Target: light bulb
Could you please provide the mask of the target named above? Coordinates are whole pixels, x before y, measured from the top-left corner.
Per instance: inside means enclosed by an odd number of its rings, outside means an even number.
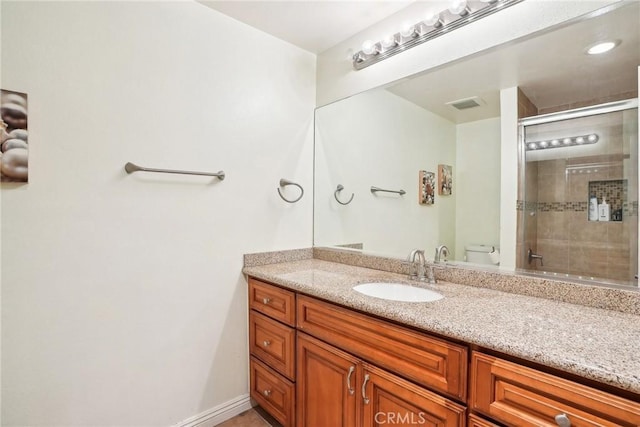
[[[542,141],[538,143],[541,148],[546,148],[548,146],[548,142],[546,141]]]
[[[370,40],[366,40],[362,45],[362,52],[367,55],[377,54],[377,51],[375,47],[375,43],[374,42]]]
[[[576,138],[576,143],[579,144],[583,144],[585,141],[584,137],[580,137],[582,136]]]
[[[536,143],[534,142],[532,142],[528,144],[528,148],[531,150],[535,150],[537,147]]]
[[[565,138],[564,137],[563,142],[565,145],[569,145],[571,142],[571,138]]]
[[[409,23],[404,23],[400,32],[401,36],[405,38],[412,37],[415,33],[416,31],[415,26]]]
[[[397,44],[394,35],[387,35],[387,36],[383,38],[381,42],[381,46],[385,49],[388,49],[396,46]]]
[[[592,143],[594,143],[598,141],[598,135],[594,134],[590,134],[587,138],[588,141]]]
[[[554,146],[554,147],[559,145],[560,141],[557,139],[555,139],[551,141],[551,145]]]
[[[466,0],[455,0],[453,1],[452,1],[448,9],[452,14],[461,15],[459,16],[464,16],[468,14],[470,10],[468,9]]]
[[[439,13],[432,12],[428,12],[425,17],[424,22],[426,25],[431,26],[435,28],[440,28],[443,24]]]

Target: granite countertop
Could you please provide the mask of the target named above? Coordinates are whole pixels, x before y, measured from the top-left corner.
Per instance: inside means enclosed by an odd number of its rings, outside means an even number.
[[[408,280],[403,275],[314,259],[243,268],[245,274],[300,292],[424,330],[521,358],[640,394],[640,316],[482,288],[443,282],[433,285]],[[363,295],[351,289],[356,284],[372,281],[400,282],[435,290],[446,297],[438,301],[423,303],[389,301]]]

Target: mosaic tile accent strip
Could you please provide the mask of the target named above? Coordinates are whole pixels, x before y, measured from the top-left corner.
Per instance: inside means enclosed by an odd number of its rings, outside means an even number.
[[[588,202],[527,202],[519,200],[516,203],[516,210],[521,213],[523,209],[527,212],[588,212]],[[634,216],[638,216],[638,201],[634,201],[632,202],[622,202],[622,206],[624,217]],[[620,203],[609,202],[610,199],[607,196],[606,201],[611,205],[611,210],[620,209]],[[601,196],[597,200],[602,201]]]
[[[598,202],[601,203],[604,197],[607,201],[610,206],[612,211],[622,208],[624,201],[628,200],[628,184],[627,180],[609,180],[605,181],[589,181],[589,196],[594,195],[598,198]]]

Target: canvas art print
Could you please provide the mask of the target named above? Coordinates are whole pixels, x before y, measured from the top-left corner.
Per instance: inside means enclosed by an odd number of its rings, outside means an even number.
[[[28,182],[28,151],[27,116],[27,94],[6,90],[0,89],[0,181],[5,182]]]
[[[438,165],[438,195],[452,195],[452,166],[446,165]]]
[[[434,204],[435,198],[435,175],[433,172],[429,172],[422,170],[424,171],[419,171],[419,204],[428,205]]]

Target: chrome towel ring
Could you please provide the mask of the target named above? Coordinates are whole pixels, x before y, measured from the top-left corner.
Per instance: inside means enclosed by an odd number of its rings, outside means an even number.
[[[285,202],[290,203],[295,203],[299,201],[303,196],[304,194],[304,190],[302,186],[294,182],[282,178],[279,183],[280,187],[280,188],[277,188],[278,193],[279,195]],[[301,193],[299,197],[293,200],[290,200],[284,197],[280,189],[281,188],[290,185],[292,185],[297,187],[300,189]]]
[[[338,184],[337,188],[334,193],[334,196],[337,202],[342,205],[348,205],[352,201],[354,197],[354,193],[353,192],[350,198],[347,202],[343,202],[339,200],[338,195],[338,193],[344,189],[344,186],[340,184]]]

